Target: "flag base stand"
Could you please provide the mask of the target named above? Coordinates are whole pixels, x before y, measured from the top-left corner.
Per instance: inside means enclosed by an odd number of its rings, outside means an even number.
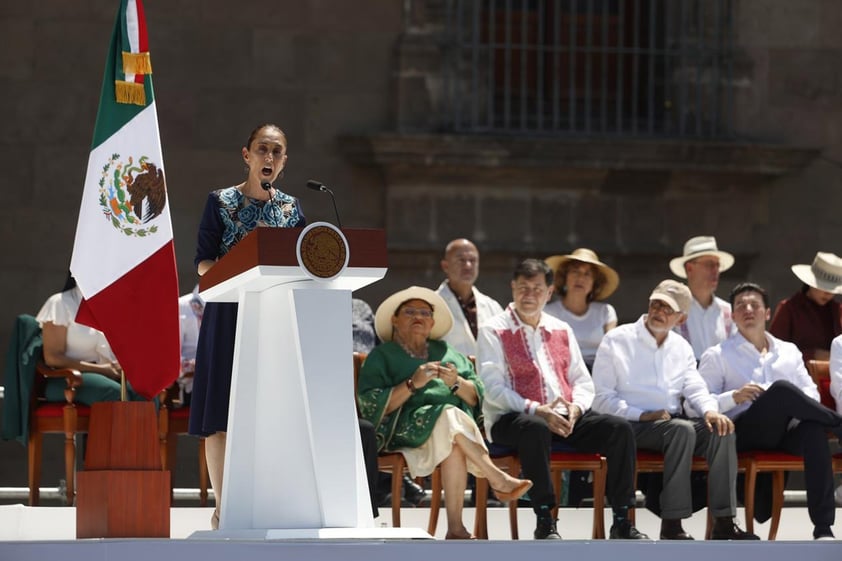
[[[84,470],[77,475],[76,534],[79,538],[170,537],[170,472],[162,470],[161,454],[155,408],[152,402],[104,402],[94,404],[91,409],[90,428]]]

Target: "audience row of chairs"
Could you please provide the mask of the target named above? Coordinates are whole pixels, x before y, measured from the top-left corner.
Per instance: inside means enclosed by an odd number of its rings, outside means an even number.
[[[785,471],[804,471],[803,458],[783,452],[771,451],[750,451],[739,454],[739,470],[745,476],[745,511],[747,530],[753,533],[755,505],[754,499],[758,474],[766,472],[773,474],[773,497],[770,527],[768,539],[775,540],[778,531],[784,499]],[[557,503],[560,503],[562,470],[589,471],[593,473],[594,496],[592,539],[605,539],[604,516],[604,498],[607,470],[606,459],[596,454],[579,453],[569,449],[560,448],[552,451],[551,470]],[[401,478],[406,465],[401,454],[389,452],[380,455],[378,464],[379,470],[392,474],[392,525],[400,527],[400,508]],[[487,540],[487,510],[488,482],[479,477],[476,488],[476,506],[474,536]],[[829,407],[836,408],[829,390],[829,362],[812,360],[807,367],[819,389],[823,403]],[[497,466],[515,476],[520,474],[520,463],[515,450],[493,444],[489,444],[489,452]],[[659,473],[664,471],[663,454],[640,450],[637,455],[637,473]],[[432,494],[428,533],[435,535],[441,502],[441,480],[437,469],[431,477]],[[518,540],[517,503],[512,501],[508,506],[511,538]],[[354,367],[355,383],[366,354],[354,352]],[[692,471],[707,471],[706,459],[695,457],[692,466]],[[842,452],[833,456],[834,473],[842,473]],[[710,538],[712,519],[708,516],[706,538]]]
[[[28,441],[28,461],[29,505],[39,505],[43,434],[63,433],[67,503],[72,505],[75,495],[76,435],[88,432],[90,407],[74,404],[74,391],[81,383],[80,373],[72,370],[55,370],[39,363],[30,406],[30,419]],[[784,495],[784,473],[788,471],[803,471],[803,459],[799,456],[773,451],[752,451],[740,453],[739,470],[745,474],[745,509],[747,530],[753,533],[754,495],[758,473],[772,473],[773,483],[772,516],[768,539],[774,540],[778,531]],[[570,449],[560,448],[552,452],[551,469],[557,502],[561,502],[562,472],[566,470],[593,472],[594,506],[592,538],[604,539],[604,495],[607,467],[606,459],[596,454],[580,453]],[[161,394],[159,413],[159,434],[163,469],[172,469],[179,435],[187,434],[189,407],[172,408],[172,400],[166,391]],[[401,487],[406,464],[401,453],[387,452],[378,457],[379,470],[392,474],[392,526],[400,527]],[[479,538],[488,538],[486,508],[488,493],[487,481],[479,477],[476,488],[476,510],[474,534]],[[835,405],[829,391],[829,365],[827,361],[809,361],[808,369],[819,389],[823,403],[834,409]],[[520,472],[520,463],[515,450],[491,444],[489,450],[497,466],[517,477]],[[441,474],[436,470],[431,478],[432,493],[428,533],[435,534],[441,503]],[[44,400],[43,387],[47,378],[66,379],[65,403],[51,403]],[[663,472],[663,456],[657,453],[640,451],[637,460],[637,473]],[[204,441],[200,440],[199,455],[200,505],[207,506],[208,475],[204,452]],[[518,539],[517,503],[508,504],[511,538]],[[355,383],[366,354],[353,353]],[[842,453],[834,455],[834,472],[842,473]],[[706,471],[706,462],[701,458],[695,458],[692,470]],[[707,532],[709,536],[711,526],[709,517]]]
[[[82,382],[80,372],[69,369],[53,369],[40,362],[36,366],[36,373],[29,410],[28,459],[29,504],[36,507],[39,503],[43,440],[43,435],[52,433],[64,435],[64,447],[66,498],[68,504],[74,504],[75,491],[76,435],[89,432],[90,407],[74,403],[75,390]],[[164,470],[171,470],[176,457],[178,436],[188,433],[189,407],[173,408],[173,389],[178,390],[175,386],[163,391],[159,397],[158,423],[162,465]],[[65,403],[47,402],[44,398],[44,387],[47,378],[62,378],[66,380]],[[208,474],[204,448],[204,440],[200,440],[198,453],[199,467],[200,505],[206,507],[208,496]]]

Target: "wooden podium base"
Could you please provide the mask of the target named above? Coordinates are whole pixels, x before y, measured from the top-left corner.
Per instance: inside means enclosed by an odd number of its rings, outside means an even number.
[[[105,402],[92,405],[89,436],[84,471],[77,474],[76,535],[80,538],[170,537],[170,472],[162,470],[161,455],[155,408],[151,402]]]
[[[77,473],[78,489],[76,510],[77,516],[76,529],[77,538],[170,537],[170,473],[166,471],[124,470],[88,470]]]

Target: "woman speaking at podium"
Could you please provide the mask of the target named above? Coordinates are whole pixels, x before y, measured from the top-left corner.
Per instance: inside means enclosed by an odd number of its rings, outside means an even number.
[[[287,159],[287,140],[283,131],[274,124],[262,124],[252,131],[241,153],[247,173],[246,180],[237,185],[212,191],[208,197],[199,228],[195,261],[199,276],[203,275],[236,244],[257,227],[303,227],[307,223],[297,199],[271,186],[282,175]],[[211,524],[214,529],[218,528],[222,487],[223,469],[236,327],[237,303],[207,303],[199,333],[189,427],[190,434],[206,438],[206,455],[210,478],[216,502]]]

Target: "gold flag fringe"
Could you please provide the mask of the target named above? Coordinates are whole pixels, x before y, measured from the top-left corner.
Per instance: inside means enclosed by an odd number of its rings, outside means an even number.
[[[115,80],[116,100],[119,103],[129,103],[144,106],[146,105],[145,89],[143,84],[123,81],[119,80]]]
[[[122,52],[123,71],[127,74],[152,74],[151,61],[149,52],[134,53],[128,52]]]

